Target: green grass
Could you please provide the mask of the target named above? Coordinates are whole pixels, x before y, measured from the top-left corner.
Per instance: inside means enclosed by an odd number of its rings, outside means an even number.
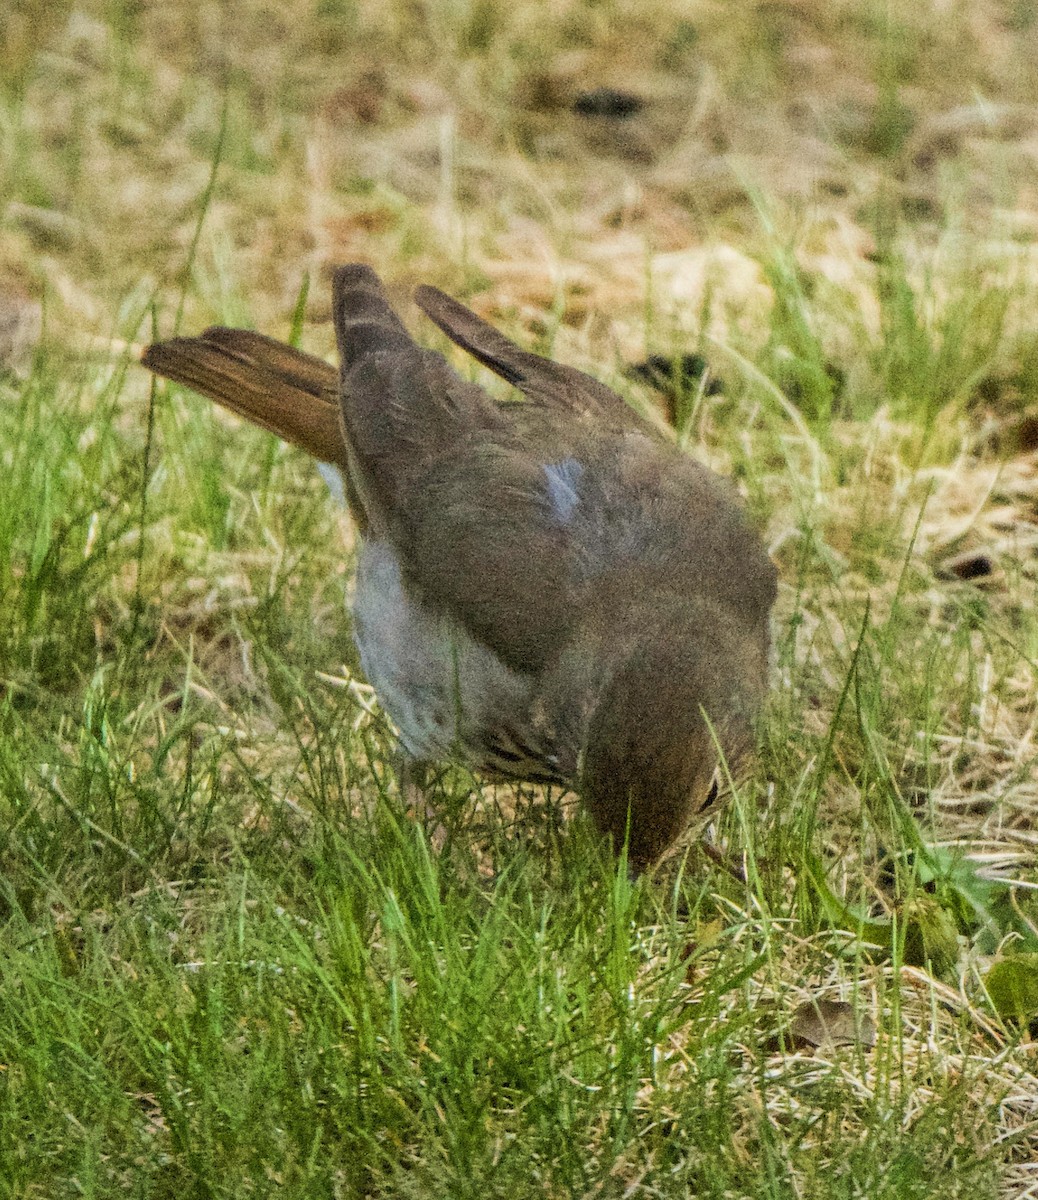
[[[688,19],[663,0],[632,15],[609,5],[337,5],[244,18],[231,39],[210,7],[18,6],[0,37],[0,298],[40,295],[46,333],[29,361],[0,363],[0,1194],[14,1196],[886,1197],[1022,1197],[1034,1190],[1038,1140],[1035,856],[1038,587],[1034,556],[1035,279],[1025,105],[1038,27],[1027,4],[897,17],[870,3],[725,6]],[[757,762],[710,828],[652,875],[632,885],[569,798],[489,786],[450,769],[432,787],[448,836],[441,851],[403,807],[391,732],[360,680],[347,609],[353,534],[301,455],[144,376],[131,351],[151,336],[227,320],[329,351],[328,266],[355,256],[375,262],[394,285],[439,282],[528,344],[595,371],[643,406],[653,400],[622,367],[657,349],[704,352],[725,391],[680,398],[682,442],[737,482],[780,568],[774,680]],[[838,1047],[803,1045],[790,1032],[800,1007],[815,1000],[845,1000],[877,1030]],[[618,130],[574,119],[572,93],[605,82],[649,95],[647,115]],[[970,582],[947,565],[963,554],[989,557],[993,572]]]
[[[22,1047],[5,1083],[9,1108],[7,1162],[17,1188],[75,1186],[87,1193],[252,1195],[278,1185],[289,1195],[504,1195],[532,1185],[551,1194],[623,1193],[631,1183],[667,1195],[793,1195],[792,1176],[818,1176],[820,1147],[842,1165],[825,1173],[834,1194],[887,1196],[991,1194],[992,1169],[980,1145],[996,1101],[979,1079],[942,1084],[929,1112],[915,1119],[897,1090],[933,1086],[934,1063],[904,1063],[893,1045],[881,1056],[875,1090],[866,1096],[847,1074],[865,1070],[864,1057],[849,1053],[839,1069],[790,1060],[778,1071],[761,1072],[746,1044],[772,1035],[779,1017],[771,1005],[754,1005],[750,981],[783,952],[783,934],[756,920],[737,920],[704,951],[682,954],[692,911],[680,919],[658,897],[611,882],[595,853],[564,850],[565,887],[545,887],[540,866],[521,850],[493,883],[442,868],[416,833],[392,824],[380,829],[329,830],[289,843],[290,853],[233,853],[216,878],[174,888],[145,887],[115,913],[47,929],[13,920],[20,944],[10,963],[21,1001],[2,1035]],[[970,1137],[948,1144],[948,1126],[969,1128]]]
[[[435,791],[450,832],[441,854],[401,809],[389,733],[352,690],[322,680],[352,658],[343,595],[349,562],[343,523],[299,456],[160,387],[149,451],[147,391],[123,363],[99,372],[53,350],[4,390],[3,601],[3,1002],[0,1008],[4,1156],[11,1194],[164,1195],[503,1195],[532,1186],[549,1194],[995,1196],[1008,1151],[993,1149],[1020,1064],[1007,1049],[993,1072],[969,1018],[976,1005],[989,1040],[999,1024],[979,986],[977,953],[991,953],[1009,932],[1035,941],[1016,912],[938,839],[950,826],[939,799],[957,770],[940,739],[984,743],[983,694],[1025,664],[1018,643],[1035,637],[1024,585],[994,602],[959,584],[935,622],[907,519],[927,491],[885,513],[884,533],[861,543],[876,519],[831,415],[809,415],[824,449],[823,496],[790,546],[777,630],[780,685],[768,715],[761,761],[714,833],[746,865],[746,883],[693,850],[632,887],[581,817],[562,819],[556,801],[491,792],[476,800],[470,778],[449,773]],[[795,1050],[787,1033],[794,1008],[810,995],[846,998],[878,1019],[878,1042],[815,1055]],[[819,514],[842,496],[838,527],[850,541],[851,562],[832,558]],[[805,503],[804,486],[783,466],[766,465],[749,490],[785,477],[783,505]],[[779,434],[762,430],[743,472],[781,457]],[[971,971],[970,1002],[950,1007],[938,991]],[[716,437],[740,421],[718,401]],[[759,403],[752,378],[738,407]],[[876,607],[865,604],[871,567]]]

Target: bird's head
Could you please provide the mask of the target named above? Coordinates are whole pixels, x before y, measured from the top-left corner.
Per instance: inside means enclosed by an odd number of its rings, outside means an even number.
[[[766,687],[768,651],[767,625],[748,623],[725,608],[701,598],[651,596],[651,608],[642,611],[637,591],[621,605],[589,614],[587,624],[558,662],[549,685],[554,694],[558,725],[568,730],[562,742],[577,747],[574,765],[575,784],[598,829],[610,836],[617,851],[626,841],[630,863],[640,869],[660,859],[709,802],[720,750],[732,770],[752,747],[754,717]]]

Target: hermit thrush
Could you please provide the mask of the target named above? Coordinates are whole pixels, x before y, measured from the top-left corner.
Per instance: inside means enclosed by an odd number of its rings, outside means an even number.
[[[199,391],[338,469],[361,536],[353,616],[362,665],[412,760],[462,760],[486,775],[561,785],[579,791],[597,826],[640,867],[658,859],[708,800],[720,750],[730,762],[746,752],[766,682],[775,571],[726,482],[668,442],[604,385],[577,370],[522,350],[463,306],[431,286],[417,289],[416,303],[453,341],[523,393],[523,400],[500,402],[456,373],[440,354],[419,347],[390,307],[377,275],[367,266],[350,265],[334,274],[334,315],[341,369],[258,334],[223,327],[149,346],[141,360],[150,370]]]

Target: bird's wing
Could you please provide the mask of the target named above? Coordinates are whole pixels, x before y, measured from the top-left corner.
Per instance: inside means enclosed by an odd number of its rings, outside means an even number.
[[[620,396],[598,380],[581,371],[524,350],[459,302],[433,286],[423,285],[415,291],[415,301],[420,309],[454,342],[499,376],[516,387],[531,401],[551,407],[564,408],[577,415],[633,425],[640,421]]]
[[[466,436],[475,431],[496,428],[505,424],[501,409],[480,386],[464,381],[441,355],[418,346],[390,306],[380,280],[370,267],[355,264],[339,268],[334,275],[333,310],[341,365],[339,393],[350,483],[360,495],[377,536],[394,538],[404,516],[403,482],[428,464],[451,456]]]
[[[709,470],[683,455],[634,418],[617,420],[615,410],[629,411],[618,396],[583,374],[525,354],[461,306],[428,288],[419,291],[420,303],[461,345],[532,394],[533,404],[498,404],[482,388],[461,379],[440,354],[418,348],[394,315],[372,270],[352,265],[336,272],[334,313],[342,363],[343,421],[353,481],[379,534],[391,538],[413,583],[515,669],[537,672],[553,657],[582,609],[586,587],[602,588],[605,580],[651,575],[659,587],[741,606],[769,569],[729,487]]]
[[[551,661],[588,605],[610,592],[621,611],[634,589],[710,602],[751,623],[761,621],[774,595],[774,572],[728,486],[704,466],[638,432],[618,435],[586,432],[576,437],[557,420],[504,437],[476,434],[461,442],[449,457],[426,464],[403,481],[399,546],[405,567],[423,590],[514,669],[537,673]]]

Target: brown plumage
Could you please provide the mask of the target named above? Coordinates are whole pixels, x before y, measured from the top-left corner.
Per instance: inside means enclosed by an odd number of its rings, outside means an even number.
[[[640,866],[659,858],[709,797],[719,744],[729,760],[740,757],[752,741],[752,721],[765,689],[775,572],[726,482],[661,438],[611,390],[582,372],[525,352],[450,297],[429,286],[417,289],[416,303],[452,340],[521,391],[524,402],[502,404],[455,372],[441,355],[418,347],[389,305],[376,274],[357,264],[336,271],[333,302],[341,369],[255,333],[219,328],[150,346],[143,365],[214,399],[339,469],[361,536],[354,615],[356,637],[366,671],[414,760],[457,758],[490,775],[557,783],[580,791],[597,825]]]

